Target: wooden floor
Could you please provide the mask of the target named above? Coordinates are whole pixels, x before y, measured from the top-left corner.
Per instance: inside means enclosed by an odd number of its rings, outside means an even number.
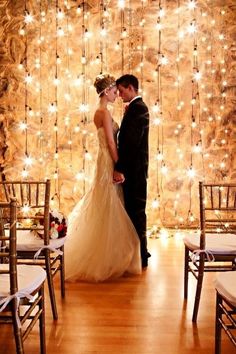
[[[66,297],[64,301],[60,300],[59,281],[57,285],[57,298],[59,314],[59,319],[56,323],[52,319],[48,299],[46,305],[46,320],[47,354],[155,354],[159,353],[168,354],[214,354],[214,331],[215,293],[213,284],[214,274],[206,274],[197,327],[193,325],[191,320],[195,287],[195,280],[191,277],[188,303],[183,302],[183,247],[181,239],[172,237],[165,240],[159,239],[149,239],[149,249],[152,255],[148,269],[140,276],[124,277],[110,283],[93,284],[79,283],[66,285]],[[1,325],[0,338],[0,353],[15,353],[11,327],[7,325]],[[34,354],[39,353],[37,326],[25,343],[25,354]],[[223,335],[222,354],[234,354],[236,350],[227,338]]]

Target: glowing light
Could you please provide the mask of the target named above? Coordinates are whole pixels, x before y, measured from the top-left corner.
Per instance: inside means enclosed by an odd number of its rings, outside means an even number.
[[[74,85],[78,87],[79,86],[82,84],[82,78],[81,77],[77,77],[74,82]]]
[[[81,58],[81,62],[82,64],[86,64],[87,61],[85,56],[82,56]]]
[[[23,131],[27,129],[27,123],[25,122],[20,122],[19,127],[19,129]]]
[[[195,120],[193,120],[191,124],[192,128],[196,128],[197,126],[197,124]]]
[[[157,22],[156,26],[155,26],[157,30],[160,30],[158,31],[162,30],[163,27],[161,23]]]
[[[160,64],[163,65],[167,65],[168,63],[168,58],[163,55],[162,56],[160,59]]]
[[[81,171],[76,174],[76,179],[79,181],[84,180],[85,176],[85,174],[83,170]]]
[[[159,13],[159,17],[162,18],[165,16],[165,12],[164,9],[160,8]]]
[[[159,150],[158,153],[156,156],[156,160],[161,161],[163,160],[163,155]]]
[[[196,173],[192,166],[190,166],[190,167],[187,171],[187,176],[191,179],[195,177]]]
[[[21,174],[23,178],[27,178],[29,173],[28,172],[27,170],[23,169],[23,172],[22,170]]]
[[[57,35],[60,37],[63,37],[65,35],[64,31],[60,26],[57,31]]]
[[[60,9],[59,9],[57,14],[57,18],[60,20],[64,18],[64,16],[65,16],[63,11]]]
[[[33,16],[29,13],[27,11],[24,17],[24,21],[27,25],[28,24],[32,23],[34,19],[33,20]]]
[[[26,166],[31,166],[33,162],[33,160],[30,156],[26,156],[24,160]]]
[[[188,217],[190,222],[193,222],[195,219],[192,213],[190,212]]]
[[[51,113],[53,113],[57,112],[57,108],[56,104],[52,103],[49,105],[48,111]]]
[[[168,238],[169,237],[169,233],[166,229],[162,228],[159,233],[160,233],[160,238],[164,239],[164,240]]]
[[[26,204],[21,208],[21,209],[24,214],[28,214],[30,211],[30,206]]]
[[[154,121],[154,125],[159,126],[161,123],[161,118],[160,117],[156,117],[155,119],[154,117],[153,123]]]
[[[193,148],[193,152],[196,153],[200,153],[202,151],[202,147],[200,143],[196,144]]]
[[[158,201],[156,198],[155,198],[152,203],[152,207],[153,209],[157,209],[160,205],[159,199]]]
[[[54,78],[53,83],[56,87],[57,86],[60,84],[60,79],[58,78]]]
[[[25,78],[26,85],[27,84],[31,84],[33,80],[33,78],[30,74],[29,72]]]
[[[185,34],[183,30],[180,30],[178,33],[178,35],[179,39],[183,39]]]
[[[89,112],[89,105],[84,103],[82,103],[79,107],[79,111],[82,112]]]
[[[156,102],[154,106],[152,107],[152,111],[155,113],[160,112],[160,108],[159,103]]]
[[[196,4],[194,0],[190,0],[188,4],[188,8],[191,10],[194,10],[196,8]]]
[[[120,9],[124,9],[125,7],[125,0],[118,0],[118,6]]]
[[[92,37],[92,32],[91,32],[86,29],[84,35],[84,37],[86,40]],[[106,36],[107,32],[105,28],[103,28],[100,33],[103,37]]]
[[[69,93],[65,93],[64,96],[66,101],[69,101],[67,102],[71,101],[71,95]]]
[[[225,162],[221,162],[220,164],[220,168],[223,169],[224,169],[226,165]]]
[[[25,35],[25,30],[24,29],[20,29],[19,32],[20,35],[23,36]]]
[[[202,75],[198,70],[195,74],[194,72],[194,78],[197,82],[198,81],[201,79]]]
[[[168,173],[168,168],[167,167],[163,162],[163,165],[161,167],[161,172],[164,176],[165,175]]]
[[[118,41],[115,46],[115,50],[118,50],[116,51],[120,50],[120,43]]]
[[[187,31],[189,34],[193,34],[196,33],[197,29],[195,24],[193,23],[192,23],[188,26]]]
[[[127,36],[127,32],[126,28],[124,28],[121,34],[122,39],[123,38],[126,38]]]
[[[92,156],[87,150],[85,153],[85,158],[87,161],[91,161],[92,160]]]

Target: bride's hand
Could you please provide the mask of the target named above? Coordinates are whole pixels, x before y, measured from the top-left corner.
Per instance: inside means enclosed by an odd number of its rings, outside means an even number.
[[[117,171],[114,171],[113,176],[113,182],[116,184],[123,183],[125,180],[125,178],[123,174]]]

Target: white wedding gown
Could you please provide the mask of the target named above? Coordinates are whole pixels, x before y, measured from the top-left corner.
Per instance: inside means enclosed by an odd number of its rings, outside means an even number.
[[[82,280],[96,282],[102,281],[118,277],[126,272],[134,274],[141,274],[140,240],[133,225],[125,210],[122,200],[122,186],[113,184],[113,174],[114,164],[109,152],[103,127],[97,130],[99,146],[96,169],[94,179],[91,187],[88,192],[75,207],[68,218],[68,226],[67,241],[65,245],[66,279],[70,281]],[[114,135],[118,130],[118,125],[113,121],[113,125]]]

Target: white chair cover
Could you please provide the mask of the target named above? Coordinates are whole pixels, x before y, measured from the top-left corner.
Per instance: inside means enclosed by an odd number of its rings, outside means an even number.
[[[236,271],[228,271],[230,272],[226,272],[218,273],[214,282],[215,283],[215,287],[218,292],[234,306],[236,307]]]

